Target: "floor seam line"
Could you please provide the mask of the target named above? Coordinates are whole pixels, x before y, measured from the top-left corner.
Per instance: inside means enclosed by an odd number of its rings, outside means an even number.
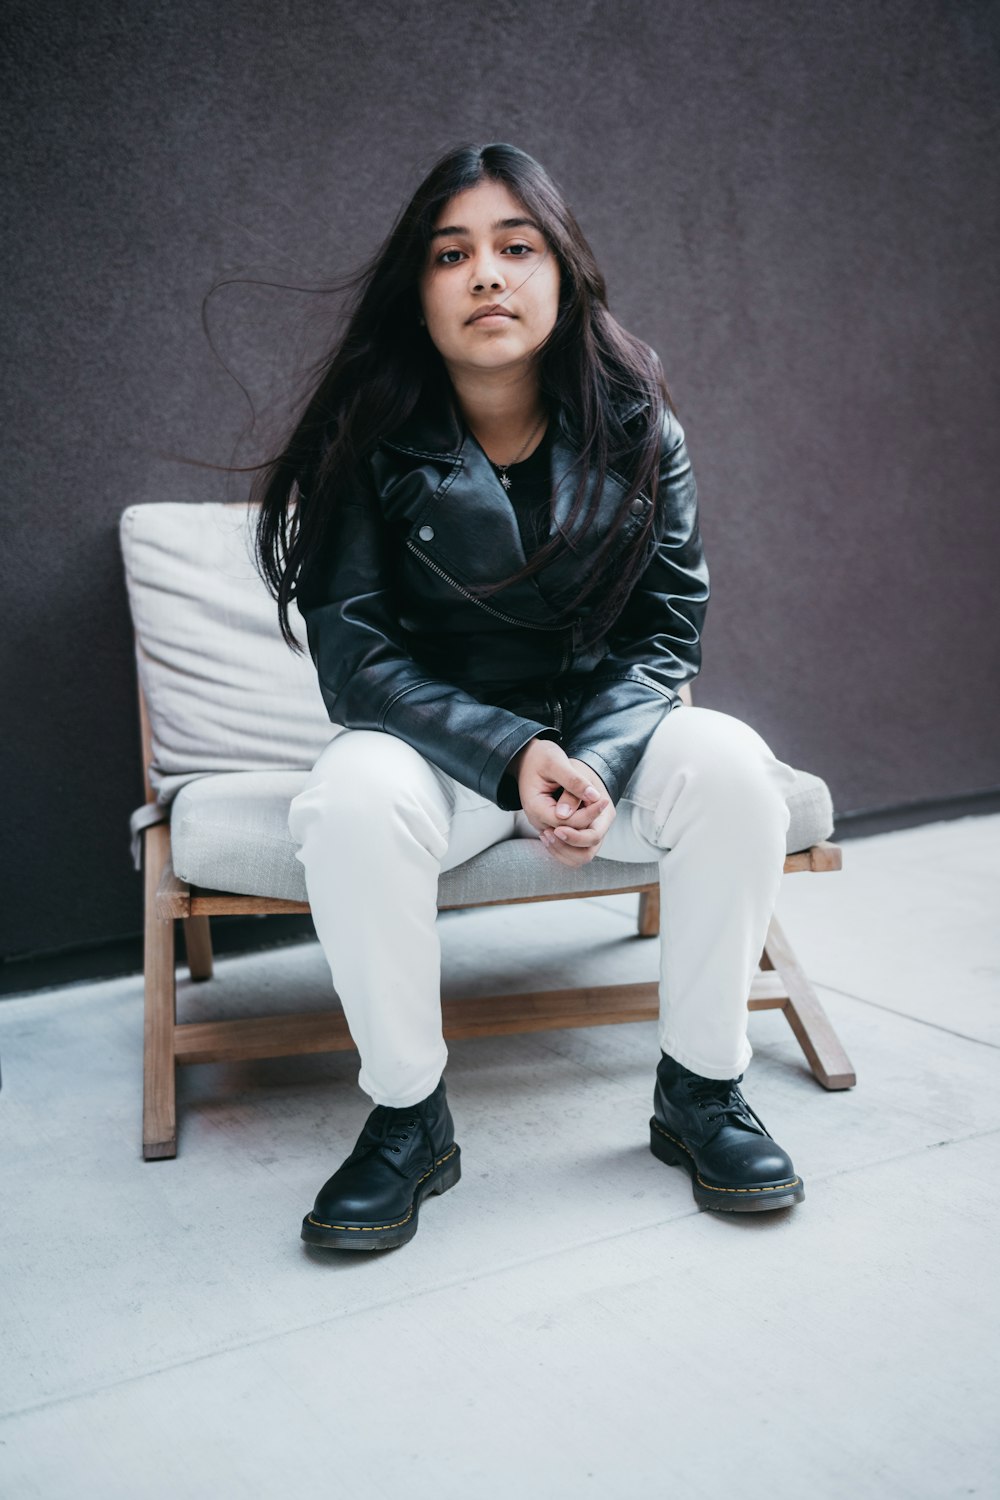
[[[68,1402],[100,1395],[117,1387],[189,1367],[210,1359],[254,1348],[283,1337],[335,1325],[345,1319],[381,1311],[408,1301],[414,1301],[471,1281],[467,1273],[436,1284],[339,1312],[318,1320],[269,1331],[253,1338],[233,1343],[70,1394],[0,1413],[0,1423]],[[491,1277],[544,1261],[558,1255],[610,1243],[628,1236],[698,1217],[701,1210],[694,1204],[690,1209],[671,1218],[658,1220],[580,1243],[562,1246],[536,1255],[509,1261],[480,1273],[473,1279],[484,1281]]]
[[[0,1428],[6,1422],[76,1401],[86,1400],[137,1382],[191,1367],[215,1358],[250,1350],[282,1338],[334,1326],[346,1319],[361,1316],[422,1298],[468,1282],[470,1278],[466,1273],[434,1285],[337,1313],[319,1320],[270,1331],[253,1338],[233,1343],[85,1389],[0,1413]],[[699,1218],[704,1211],[695,1205],[687,1212],[591,1240],[563,1246],[537,1255],[491,1267],[476,1278],[481,1281],[545,1261],[559,1255],[589,1250],[628,1237]],[[873,1161],[867,1161],[808,1178],[813,1183],[831,1182],[855,1172],[866,1172],[916,1157],[926,1151],[962,1144],[1000,1134],[1000,1124],[966,1135],[928,1143],[913,1150]]]
[[[972,1131],[966,1134],[929,1142],[911,1150],[901,1152],[874,1162],[867,1162],[832,1170],[824,1174],[811,1177],[807,1180],[814,1182],[830,1182],[859,1171],[869,1171],[876,1168],[914,1159],[929,1151],[989,1138],[1000,1133],[1000,1125],[993,1125],[981,1130]]]
[[[1000,1044],[964,1033],[918,1016],[913,1016],[906,1012],[897,1010],[892,1007],[840,988],[814,977],[811,981],[816,987],[831,993],[877,1009],[905,1021],[910,1021],[951,1036],[996,1050],[1000,1050]]]

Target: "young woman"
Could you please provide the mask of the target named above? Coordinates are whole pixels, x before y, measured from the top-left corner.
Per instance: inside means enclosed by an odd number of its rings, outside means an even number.
[[[681,704],[677,690],[697,674],[708,589],[691,467],[657,356],[610,316],[603,279],[579,226],[544,169],[510,144],[452,150],[419,187],[362,281],[349,322],[285,448],[258,479],[258,554],[290,645],[289,601],[296,597],[331,720],[344,728],[323,751],[289,813],[318,934],[361,1059],[359,1083],[375,1104],[351,1154],[320,1189],[301,1237],[330,1248],[389,1248],[413,1238],[421,1200],[458,1182],[461,1160],[445,1090],[436,897],[439,874],[509,836],[538,836],[548,857],[569,869],[596,858],[659,863],[661,891],[660,1025],[650,1146],[659,1160],[688,1169],[698,1203],[728,1212],[786,1207],[804,1196],[791,1162],[747,1105],[738,1086],[749,1060],[746,1001],[780,883],[793,773],[746,724],[722,713]]]

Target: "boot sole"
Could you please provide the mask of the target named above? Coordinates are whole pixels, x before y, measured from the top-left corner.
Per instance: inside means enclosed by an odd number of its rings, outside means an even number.
[[[459,1181],[461,1176],[461,1151],[456,1143],[416,1185],[413,1199],[406,1213],[390,1224],[356,1223],[329,1224],[318,1220],[309,1213],[302,1222],[301,1238],[308,1243],[326,1248],[357,1250],[387,1249],[401,1246],[413,1238],[417,1231],[419,1206],[425,1197],[445,1192]]]
[[[804,1183],[797,1177],[774,1183],[746,1187],[726,1188],[714,1187],[700,1179],[695,1160],[689,1149],[666,1132],[654,1115],[650,1121],[652,1155],[667,1164],[680,1167],[690,1174],[694,1199],[700,1206],[723,1212],[754,1212],[771,1211],[804,1201]]]

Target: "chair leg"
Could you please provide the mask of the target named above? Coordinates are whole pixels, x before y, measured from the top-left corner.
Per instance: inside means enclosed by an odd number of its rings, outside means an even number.
[[[188,917],[183,919],[185,945],[190,976],[193,981],[203,981],[211,978],[213,971],[213,959],[210,918],[206,915]]]
[[[856,1084],[856,1075],[850,1060],[810,982],[798,962],[777,920],[772,918],[768,930],[761,967],[777,971],[785,987],[788,997],[784,1012],[817,1080],[828,1090],[848,1089]]]
[[[653,937],[658,935],[660,930],[660,892],[658,884],[640,892],[638,907],[638,935],[642,937]]]
[[[145,897],[144,940],[145,1019],[144,1028],[143,1156],[147,1160],[175,1157],[177,1148],[174,1032],[176,1021],[176,1005],[173,919],[160,919],[156,912],[156,893],[169,849],[169,836],[164,825],[154,825],[143,834],[144,889]]]

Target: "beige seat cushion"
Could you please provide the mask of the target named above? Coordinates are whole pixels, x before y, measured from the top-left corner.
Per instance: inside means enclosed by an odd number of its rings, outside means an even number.
[[[208,776],[188,783],[177,795],[171,810],[171,839],[175,872],[182,880],[202,888],[306,902],[304,871],[287,828],[289,803],[305,784],[307,772],[260,772]],[[535,895],[565,894],[655,882],[658,876],[657,864],[632,864],[598,858],[574,870],[558,865],[533,837],[516,837],[496,844],[454,869],[441,874],[438,897],[440,906],[463,905]],[[791,817],[786,849],[793,853],[829,836],[834,823],[830,793],[821,778],[797,771],[797,782],[789,801]]]
[[[303,871],[287,829],[288,807],[323,748],[340,729],[329,721],[308,651],[297,656],[280,638],[275,604],[252,562],[252,530],[257,511],[243,504],[161,502],[129,506],[121,516],[120,531],[139,673],[150,717],[153,752],[150,779],[157,801],[136,809],[131,820],[133,858],[138,868],[140,828],[170,816],[175,870],[184,879],[203,888],[305,901]],[[516,895],[549,894],[655,881],[657,868],[597,860],[570,872],[546,858],[534,838],[515,838],[492,848],[441,877],[440,904],[465,904]],[[802,772],[793,798],[789,850],[802,849],[832,832],[832,806],[825,783]],[[297,638],[305,644],[305,625],[293,604],[290,618]]]

